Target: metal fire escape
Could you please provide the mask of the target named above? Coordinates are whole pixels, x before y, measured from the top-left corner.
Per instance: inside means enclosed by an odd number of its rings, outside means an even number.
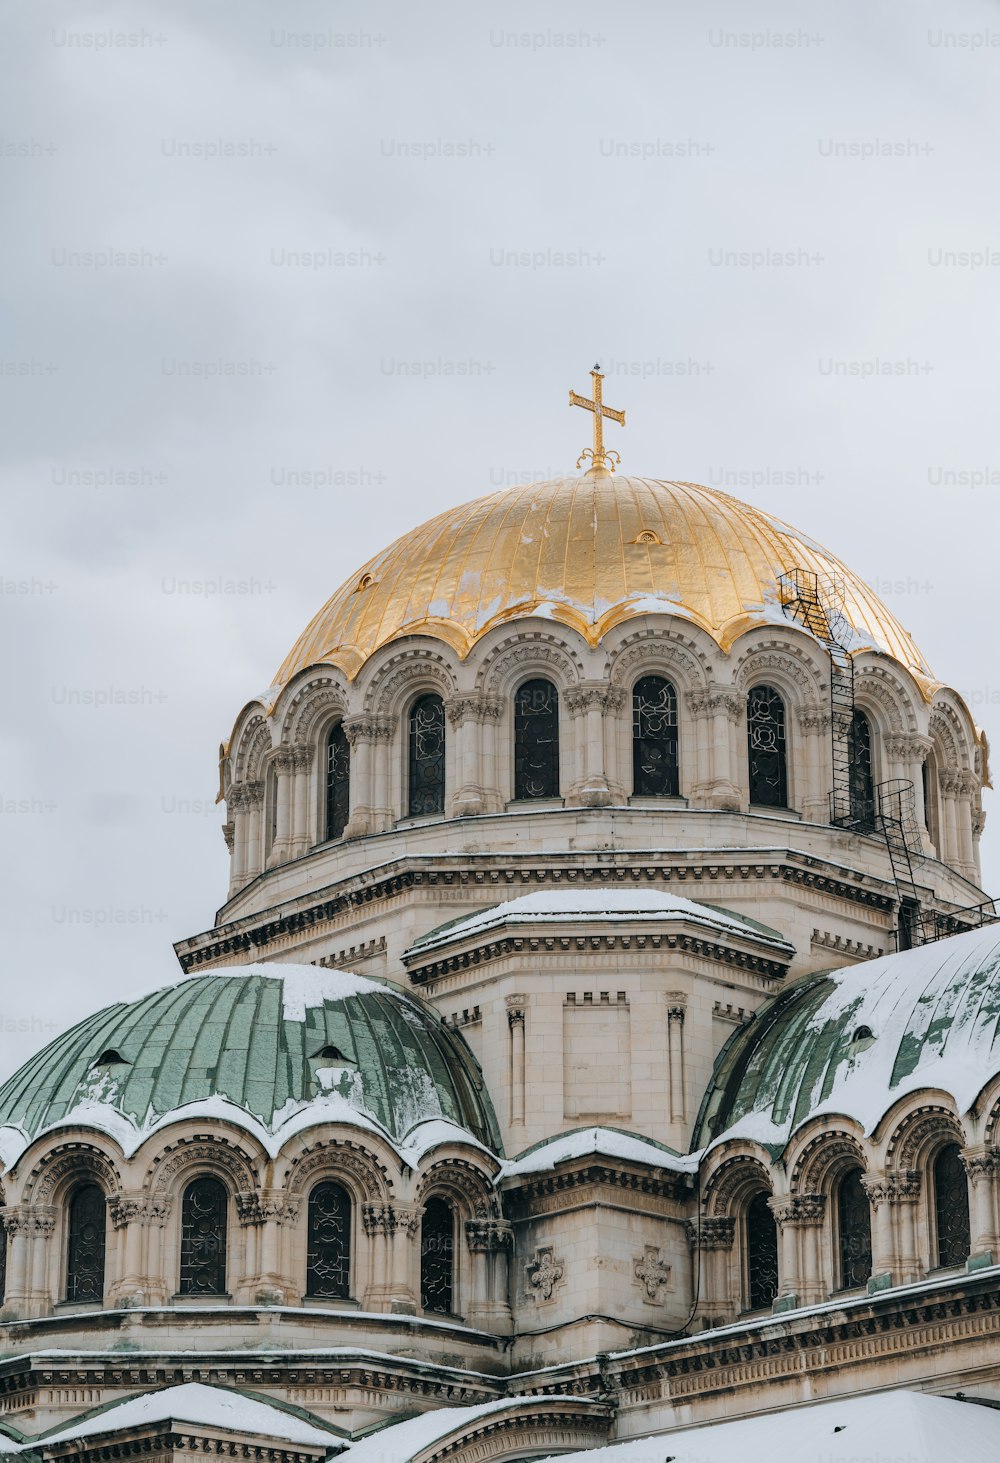
[[[897,778],[875,787],[873,801],[860,792],[853,776],[855,691],[853,659],[848,649],[852,630],[843,609],[843,588],[834,577],[796,568],[778,577],[779,600],[786,615],[814,634],[826,647],[830,656],[831,724],[833,782],[830,800],[831,824],[865,834],[880,833],[885,840],[897,893],[900,949],[923,943],[925,926],[913,877],[913,854],[920,851],[920,836],[915,813],[914,783]]]

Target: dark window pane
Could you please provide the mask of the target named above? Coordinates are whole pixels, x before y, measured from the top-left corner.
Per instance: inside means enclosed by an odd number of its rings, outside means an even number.
[[[854,1288],[865,1284],[872,1273],[871,1214],[869,1201],[861,1182],[862,1174],[860,1169],[852,1169],[841,1180],[838,1191],[838,1219],[840,1262],[840,1288]]]
[[[769,686],[757,686],[751,690],[748,700],[748,737],[750,802],[757,805],[781,807],[787,806],[786,737],[784,704],[778,692]]]
[[[515,799],[529,799],[557,797],[559,792],[558,694],[554,685],[546,680],[536,679],[525,683],[518,688],[515,699]]]
[[[68,1301],[101,1303],[103,1299],[105,1247],[106,1205],[104,1192],[97,1185],[87,1184],[75,1189],[70,1202],[68,1220],[67,1284],[66,1295]]]
[[[875,826],[875,800],[872,755],[872,737],[870,721],[862,711],[854,710],[849,737],[850,773],[850,806],[852,820],[863,830],[872,831]]]
[[[445,796],[445,710],[442,698],[434,693],[420,697],[414,704],[409,718],[409,785],[408,808],[409,816],[418,816],[443,812]]]
[[[338,723],[329,734],[327,746],[326,799],[326,839],[334,839],[342,836],[349,818],[350,790],[350,747],[342,725]]]
[[[180,1290],[181,1294],[223,1295],[226,1288],[227,1193],[223,1185],[212,1177],[202,1177],[193,1181],[185,1190],[182,1203],[182,1220]]]
[[[958,1144],[949,1144],[940,1150],[935,1160],[933,1171],[938,1253],[938,1265],[945,1267],[961,1266],[968,1259],[971,1249],[970,1219],[967,1177],[960,1156]]]
[[[326,1298],[341,1298],[350,1295],[351,1200],[345,1190],[335,1182],[325,1182],[316,1186],[310,1194],[308,1208],[307,1295]]]
[[[454,1218],[451,1206],[445,1199],[431,1198],[424,1208],[421,1231],[421,1305],[424,1311],[451,1314],[453,1309]]]
[[[645,796],[676,796],[679,791],[677,695],[671,683],[663,678],[651,676],[638,680],[633,691],[633,790],[635,794]]]
[[[748,1300],[751,1311],[771,1306],[778,1293],[778,1256],[776,1223],[768,1202],[768,1193],[760,1192],[750,1201],[746,1216],[746,1232],[748,1279]]]

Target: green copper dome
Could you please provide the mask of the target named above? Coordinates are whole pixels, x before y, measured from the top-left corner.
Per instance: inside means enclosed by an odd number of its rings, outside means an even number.
[[[67,1031],[31,1059],[0,1088],[0,1152],[7,1156],[44,1130],[65,1120],[100,1127],[133,1151],[146,1133],[183,1109],[199,1115],[250,1119],[247,1125],[275,1135],[323,1121],[348,1121],[382,1129],[400,1144],[416,1126],[429,1120],[447,1120],[499,1152],[496,1124],[478,1067],[463,1041],[429,1007],[395,987],[312,966],[271,964],[222,969],[104,1009]]]
[[[858,1122],[871,1134],[889,1107],[905,1094],[924,1089],[950,1094],[960,1114],[968,1112],[985,1084],[1000,1071],[1000,926],[995,925],[838,971],[802,976],[759,1010],[753,1020],[729,1041],[720,1056],[696,1126],[694,1146],[699,1147],[722,1135],[754,1137],[779,1154],[796,1128],[817,1113],[841,1114]]]

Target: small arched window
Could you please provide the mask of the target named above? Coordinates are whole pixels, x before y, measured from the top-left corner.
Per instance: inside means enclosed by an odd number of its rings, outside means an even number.
[[[514,724],[515,744],[515,800],[559,797],[558,691],[549,680],[535,679],[523,683],[516,692]]]
[[[677,698],[675,688],[667,679],[648,675],[636,682],[633,691],[633,793],[640,796],[678,796],[679,790],[678,731]]]
[[[747,713],[748,719],[749,791],[751,804],[760,806],[787,807],[787,763],[785,707],[781,695],[771,686],[759,685],[749,692]]]
[[[308,1200],[307,1272],[306,1294],[311,1297],[344,1298],[350,1295],[351,1201],[345,1189],[335,1182],[325,1181],[313,1187]]]
[[[413,704],[409,719],[409,742],[408,815],[412,817],[443,813],[445,803],[445,712],[443,700],[439,695],[431,693],[419,697]]]
[[[745,1219],[745,1231],[747,1266],[747,1297],[749,1310],[760,1310],[771,1306],[778,1293],[778,1252],[776,1223],[768,1201],[768,1194],[762,1191],[755,1194],[747,1207]]]
[[[871,831],[875,825],[875,800],[871,724],[866,714],[856,708],[853,712],[849,736],[850,780],[850,812],[854,824],[863,831]]]
[[[840,1269],[839,1284],[841,1289],[852,1289],[866,1284],[872,1273],[871,1213],[869,1200],[862,1184],[862,1172],[860,1168],[852,1168],[841,1178],[837,1191],[837,1213]]]
[[[71,1302],[100,1304],[103,1300],[104,1286],[106,1213],[105,1195],[97,1185],[88,1183],[79,1186],[73,1191],[68,1207],[68,1229],[66,1299]]]
[[[944,1146],[938,1153],[933,1164],[933,1179],[937,1242],[937,1264],[942,1267],[955,1267],[965,1264],[971,1250],[970,1215],[967,1177],[961,1161],[959,1145],[954,1143]]]
[[[421,1306],[424,1311],[445,1314],[453,1314],[454,1292],[454,1214],[451,1204],[443,1198],[433,1196],[426,1204],[423,1211],[421,1230]]]
[[[342,837],[350,815],[350,747],[342,723],[338,722],[330,731],[327,742],[326,773],[326,839],[337,839]]]
[[[226,1265],[228,1197],[224,1184],[211,1176],[202,1176],[190,1183],[184,1191],[182,1206],[181,1260],[179,1289],[181,1294],[208,1295],[223,1295],[226,1291]]]

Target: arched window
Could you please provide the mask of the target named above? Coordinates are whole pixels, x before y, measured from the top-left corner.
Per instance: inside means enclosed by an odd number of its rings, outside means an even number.
[[[181,1263],[179,1289],[181,1294],[222,1295],[226,1293],[226,1252],[228,1195],[221,1181],[204,1175],[190,1183],[184,1193],[182,1203]]]
[[[933,1178],[937,1241],[937,1264],[942,1267],[962,1266],[968,1258],[971,1250],[970,1215],[967,1177],[961,1161],[959,1144],[945,1145],[938,1153],[933,1164]]]
[[[747,1266],[747,1293],[749,1310],[759,1310],[771,1306],[778,1293],[778,1251],[775,1219],[768,1203],[768,1194],[762,1191],[753,1196],[747,1208],[745,1222]]]
[[[71,1302],[102,1302],[104,1290],[106,1203],[104,1192],[96,1185],[87,1183],[77,1187],[71,1196],[68,1213],[68,1233],[66,1299]]]
[[[426,1311],[447,1314],[453,1314],[454,1268],[454,1216],[452,1207],[444,1198],[432,1197],[426,1204],[423,1211],[421,1231],[421,1307]]]
[[[315,1186],[309,1195],[308,1208],[307,1269],[306,1295],[314,1297],[343,1298],[350,1295],[351,1205],[350,1197],[340,1184],[326,1181]]]
[[[853,713],[849,736],[850,780],[850,806],[851,818],[858,827],[864,831],[872,830],[875,825],[875,801],[871,725],[865,713],[856,709]]]
[[[748,701],[748,742],[750,803],[761,806],[787,807],[787,770],[785,708],[781,695],[772,687],[760,684],[750,691]]]
[[[642,796],[678,796],[679,790],[677,695],[673,684],[661,677],[647,676],[636,682],[633,691],[633,793]]]
[[[518,687],[515,699],[515,799],[534,799],[559,797],[558,691],[552,683],[543,679],[533,679]]]
[[[409,750],[408,815],[412,817],[444,812],[445,794],[445,712],[443,700],[438,694],[430,693],[420,697],[414,702],[409,719]]]
[[[856,1288],[867,1283],[872,1271],[871,1216],[869,1200],[861,1182],[862,1172],[860,1168],[853,1168],[846,1173],[840,1181],[837,1192],[837,1209],[840,1265],[839,1284],[842,1289]]]
[[[341,838],[349,818],[350,790],[350,747],[342,723],[337,723],[330,732],[327,743],[326,776],[326,839]]]

